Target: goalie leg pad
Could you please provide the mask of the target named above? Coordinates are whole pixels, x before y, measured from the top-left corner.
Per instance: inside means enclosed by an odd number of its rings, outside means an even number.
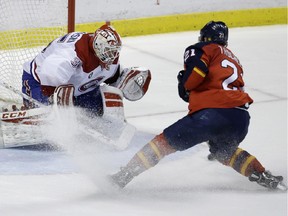
[[[119,119],[120,121],[124,121],[125,119],[124,113],[123,96],[122,92],[118,88],[104,84],[100,86],[100,91],[102,96],[103,104],[103,110],[104,116],[110,118]]]

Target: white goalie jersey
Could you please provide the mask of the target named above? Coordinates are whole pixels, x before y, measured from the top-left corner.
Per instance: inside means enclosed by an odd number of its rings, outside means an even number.
[[[115,75],[120,66],[118,57],[108,66],[102,63],[95,55],[88,44],[91,43],[92,37],[90,34],[74,32],[54,40],[39,54],[31,61],[24,63],[24,71],[32,75],[35,80],[40,83],[43,88],[48,87],[54,87],[66,85],[70,85],[74,86],[74,96],[78,96],[93,90],[102,83]],[[144,96],[149,86],[151,78],[151,74],[148,69],[140,67],[128,67],[130,68],[125,68],[120,72],[120,76],[113,85],[115,87],[121,89],[126,99],[133,101],[138,100]]]
[[[93,36],[89,34],[76,32],[72,32],[51,42],[46,48],[31,61],[24,63],[24,71],[33,75],[34,79],[38,81],[43,86],[52,86],[56,87],[61,85],[72,84],[75,89],[74,96],[84,94],[92,90],[109,78],[115,74],[119,65],[119,61],[117,57],[109,67],[104,66],[90,49],[88,44]]]

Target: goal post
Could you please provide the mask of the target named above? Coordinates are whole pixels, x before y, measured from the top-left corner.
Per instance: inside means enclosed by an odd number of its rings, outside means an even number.
[[[22,99],[20,95],[10,90],[13,89],[21,91],[22,66],[24,62],[34,58],[36,54],[42,50],[46,45],[54,39],[69,32],[74,31],[75,25],[75,0],[1,0],[0,3],[0,83],[0,102],[5,103],[9,102],[14,103],[22,103]],[[8,90],[7,86],[12,87]]]
[[[68,32],[74,32],[75,30],[75,0],[68,0]]]

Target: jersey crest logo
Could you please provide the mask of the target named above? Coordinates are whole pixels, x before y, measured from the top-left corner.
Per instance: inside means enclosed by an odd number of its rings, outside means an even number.
[[[75,68],[79,66],[81,62],[81,60],[77,57],[75,57],[72,61],[71,59],[71,63],[70,61],[72,67]]]
[[[84,92],[91,88],[95,88],[99,85],[100,81],[104,78],[104,76],[100,76],[102,77],[99,77],[88,82],[82,85],[78,88],[79,92]]]

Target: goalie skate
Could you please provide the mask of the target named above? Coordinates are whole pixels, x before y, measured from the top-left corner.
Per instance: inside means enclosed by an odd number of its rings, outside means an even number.
[[[257,182],[260,185],[264,187],[266,187],[270,189],[274,189],[287,190],[287,186],[283,183],[283,177],[281,176],[274,176],[268,171],[266,171],[262,173],[255,172],[253,173],[249,176],[249,180],[253,182]]]

